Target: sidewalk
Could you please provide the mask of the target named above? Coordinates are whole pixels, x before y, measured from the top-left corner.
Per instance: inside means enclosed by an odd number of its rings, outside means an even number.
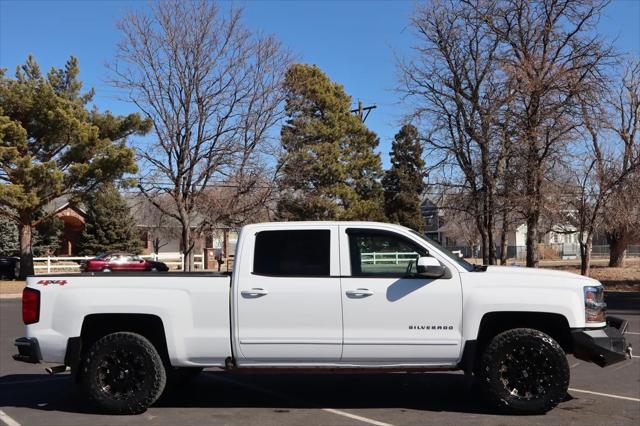
[[[6,299],[21,298],[22,294],[21,294],[23,289],[25,285],[25,281],[10,281],[0,280],[0,299]]]

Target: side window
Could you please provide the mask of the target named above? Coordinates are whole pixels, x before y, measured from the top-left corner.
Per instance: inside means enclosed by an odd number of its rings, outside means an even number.
[[[376,275],[394,277],[401,277],[410,272],[416,272],[416,261],[418,257],[427,255],[427,250],[404,237],[390,232],[347,230],[349,236],[351,271],[351,276],[372,276]]]
[[[330,276],[330,230],[288,230],[286,231],[263,231],[256,234],[253,271],[256,274],[280,276]]]

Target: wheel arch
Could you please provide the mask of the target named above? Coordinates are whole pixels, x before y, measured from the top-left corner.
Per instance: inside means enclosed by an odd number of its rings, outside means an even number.
[[[548,335],[558,342],[558,343],[566,353],[573,353],[571,330],[568,319],[562,314],[555,313],[528,311],[498,311],[485,313],[480,321],[476,340],[466,340],[462,357],[459,367],[469,373],[476,369],[478,360],[484,349],[495,336],[505,331],[517,328],[528,328],[540,331]]]
[[[166,333],[162,319],[158,315],[148,314],[122,313],[99,313],[86,315],[83,319],[80,336],[76,338],[69,339],[65,359],[65,363],[70,366],[75,378],[77,379],[82,355],[89,348],[99,339],[109,334],[117,332],[130,332],[138,334],[148,339],[154,346],[165,363],[169,363],[169,358]]]

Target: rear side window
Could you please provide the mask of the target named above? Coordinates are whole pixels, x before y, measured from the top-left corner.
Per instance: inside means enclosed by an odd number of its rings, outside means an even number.
[[[286,231],[263,231],[256,234],[253,271],[256,274],[280,276],[330,276],[330,230],[288,230]]]

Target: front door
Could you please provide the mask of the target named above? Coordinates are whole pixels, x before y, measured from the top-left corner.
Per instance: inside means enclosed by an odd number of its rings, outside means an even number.
[[[438,280],[417,277],[415,264],[418,257],[429,255],[427,247],[410,236],[386,230],[362,229],[340,226],[341,252],[350,254],[343,258],[343,270],[351,270],[342,280],[344,339],[342,362],[365,363],[392,365],[450,365],[456,362],[460,354],[462,319],[462,298],[459,274],[455,268],[443,259],[438,259],[443,265],[448,266],[448,274]]]
[[[246,237],[243,244],[253,244],[253,250],[243,250],[242,265],[238,268],[240,276],[236,278],[237,333],[240,352],[237,357],[239,365],[263,364],[306,364],[339,362],[341,356],[342,338],[342,315],[340,290],[338,226],[299,226],[288,229],[262,230]]]

